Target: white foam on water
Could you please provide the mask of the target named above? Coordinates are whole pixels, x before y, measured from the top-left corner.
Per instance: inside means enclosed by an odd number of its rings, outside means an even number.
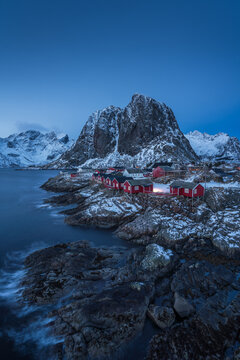
[[[23,279],[25,272],[25,270],[21,269],[23,270],[18,270],[14,273],[8,272],[1,270],[0,273],[0,299],[11,300],[11,299],[15,301],[19,298],[19,295],[21,291],[20,284],[22,279]]]
[[[52,209],[52,206],[48,204],[44,204],[42,203],[40,204],[36,204],[35,207],[39,209],[47,209],[45,208],[49,209]]]
[[[36,243],[24,251],[17,251],[7,254],[5,260],[4,269],[0,269],[0,302],[1,306],[6,307],[6,311],[11,312],[11,319],[6,328],[1,329],[0,336],[7,336],[14,340],[16,347],[24,352],[29,352],[29,348],[32,349],[38,348],[39,352],[36,356],[37,359],[53,359],[53,357],[49,355],[47,348],[63,342],[63,339],[54,335],[51,328],[50,323],[55,319],[48,317],[49,310],[52,310],[50,306],[41,306],[22,304],[22,292],[24,288],[21,285],[23,279],[26,273],[24,266],[24,259],[31,253],[46,247],[47,245],[43,243]],[[47,352],[47,357],[44,355],[44,352]]]

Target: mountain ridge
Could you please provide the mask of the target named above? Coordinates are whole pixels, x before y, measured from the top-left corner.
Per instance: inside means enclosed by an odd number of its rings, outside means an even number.
[[[54,132],[44,133],[34,130],[29,130],[11,135],[5,138],[0,138],[0,168],[37,166],[41,166],[55,160],[73,144],[73,141],[69,139],[68,135],[58,135]]]
[[[226,133],[221,132],[213,135],[206,133],[207,132],[202,133],[196,130],[185,134],[195,152],[201,159],[205,159],[217,161],[225,160],[232,161],[240,161],[240,142],[237,137],[230,136]]]

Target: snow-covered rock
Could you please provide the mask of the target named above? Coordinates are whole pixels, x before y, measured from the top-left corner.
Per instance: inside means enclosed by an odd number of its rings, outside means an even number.
[[[73,148],[63,154],[59,160],[50,165],[57,168],[60,167],[78,166],[82,165],[96,167],[96,166],[103,167],[111,165],[119,165],[130,166],[138,164],[142,166],[161,160],[169,161],[174,160],[189,161],[198,159],[189,142],[180,130],[172,110],[166,105],[146,96],[135,94],[132,98],[131,102],[123,109],[113,106],[97,111],[90,116]]]
[[[206,133],[202,133],[196,130],[185,135],[189,141],[192,147],[198,156],[204,159],[215,160],[225,160],[240,161],[240,144],[239,140],[235,137],[231,137],[225,133],[219,133],[214,135],[210,135]]]
[[[170,263],[171,259],[172,254],[173,255],[172,251],[168,249],[166,250],[162,247],[157,244],[150,244],[146,246],[145,255],[144,259],[142,261],[141,265],[144,270],[146,270],[150,271],[155,270],[160,267],[166,266]]]
[[[69,140],[68,135],[56,135],[55,132],[43,133],[34,130],[31,130],[17,134],[13,134],[6,138],[0,138],[0,167],[22,167],[43,165],[51,162],[60,157],[60,155],[73,145],[73,141]]]
[[[133,203],[131,199],[127,199],[124,195],[120,196],[116,196],[113,194],[108,194],[105,190],[99,191],[87,198],[84,203],[84,206],[81,206],[74,211],[74,214],[66,218],[66,222],[70,225],[90,225],[95,226],[101,228],[112,228],[120,225],[126,221],[131,221],[134,217],[138,215],[142,208],[137,200]],[[79,193],[84,195],[85,191],[81,192]]]
[[[230,256],[237,252],[239,255],[240,249],[240,225],[239,221],[240,217],[240,213],[239,206],[236,206],[235,209],[233,208],[230,209],[228,208],[223,211],[218,211],[216,214],[212,215],[209,221],[209,226],[212,230],[212,241],[214,245],[226,254]]]

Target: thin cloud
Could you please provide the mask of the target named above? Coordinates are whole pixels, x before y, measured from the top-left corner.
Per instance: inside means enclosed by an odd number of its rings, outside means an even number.
[[[36,123],[21,122],[17,122],[19,123],[16,123],[17,130],[21,132],[29,130],[34,130],[43,132],[47,132],[50,130],[40,124]]]

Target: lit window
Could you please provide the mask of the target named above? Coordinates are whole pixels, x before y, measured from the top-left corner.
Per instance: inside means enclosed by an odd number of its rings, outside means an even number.
[[[135,190],[139,190],[139,186],[135,186]]]
[[[128,186],[128,190],[130,190],[130,186]]]
[[[185,193],[189,193],[189,189],[186,189],[185,187]]]

